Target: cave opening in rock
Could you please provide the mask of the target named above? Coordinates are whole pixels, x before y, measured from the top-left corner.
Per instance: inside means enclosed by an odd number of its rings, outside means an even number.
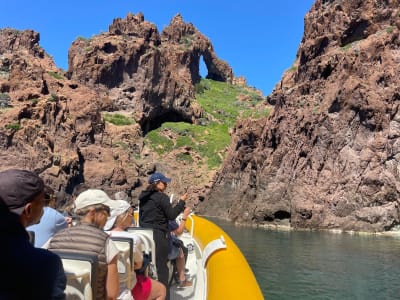
[[[199,65],[200,77],[202,78],[206,78],[207,74],[208,74],[208,70],[206,64],[205,64],[203,56],[200,57]]]
[[[289,212],[281,210],[277,211],[274,214],[275,219],[283,220],[284,219],[290,219],[291,215]]]
[[[141,129],[144,137],[148,132],[149,132],[156,129],[161,127],[163,123],[168,122],[186,122],[192,124],[192,121],[189,119],[184,117],[182,114],[172,110],[171,111],[165,112],[156,116],[151,118],[151,117],[143,121],[141,125]]]

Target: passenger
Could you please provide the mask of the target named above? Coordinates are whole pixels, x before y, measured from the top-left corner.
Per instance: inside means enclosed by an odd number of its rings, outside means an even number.
[[[170,249],[168,257],[176,267],[177,273],[176,279],[178,283],[178,287],[182,288],[192,286],[192,282],[186,279],[185,272],[185,268],[188,254],[188,250],[183,243],[183,242],[177,237],[183,233],[185,227],[185,223],[187,218],[190,214],[191,209],[188,207],[186,207],[183,213],[181,221],[179,224],[174,220],[170,220],[168,225],[170,232]]]
[[[76,225],[80,218],[80,217],[75,214],[74,211],[74,202],[78,195],[83,192],[89,189],[91,187],[84,183],[80,183],[80,184],[75,185],[73,191],[71,195],[72,203],[71,203],[65,207],[64,211],[66,219],[67,217],[69,222],[68,225],[69,227],[74,226]]]
[[[44,212],[42,218],[40,219],[40,223],[27,227],[27,231],[33,231],[35,234],[35,240],[34,245],[39,248],[43,246],[54,234],[63,229],[68,227],[67,217],[65,217],[55,209],[55,203],[54,192],[49,186],[45,186],[45,203]]]
[[[44,199],[44,184],[41,178],[34,173],[26,170],[11,169],[0,172],[0,245],[0,299],[14,300],[23,299],[65,299],[64,291],[66,286],[66,279],[61,259],[53,253],[44,249],[36,248],[29,242],[29,236],[24,227],[38,223],[43,213]]]
[[[117,299],[119,292],[119,281],[117,263],[119,251],[109,237],[109,235],[102,230],[107,221],[111,208],[116,205],[115,201],[109,198],[104,191],[96,189],[89,189],[79,194],[74,202],[75,206],[75,214],[80,217],[78,224],[63,230],[53,236],[46,245],[50,250],[77,251],[85,253],[97,255],[99,260],[98,275],[96,286],[97,294],[92,298],[97,299]]]
[[[156,266],[158,275],[158,279],[167,289],[167,300],[169,299],[169,291],[168,286],[169,270],[167,265],[169,248],[168,235],[168,220],[174,220],[185,208],[185,202],[188,196],[187,193],[180,197],[179,202],[173,207],[170,203],[170,199],[165,193],[167,186],[171,179],[166,177],[161,173],[155,173],[150,176],[148,186],[139,196],[139,223],[141,227],[148,228],[152,228],[153,232],[156,249]]]
[[[134,270],[142,269],[143,255],[141,247],[141,241],[139,236],[133,233],[125,231],[128,227],[132,226],[133,220],[133,210],[128,202],[121,200],[116,200],[118,207],[111,209],[110,217],[107,222],[104,228],[106,230],[111,230],[108,232],[111,236],[122,237],[126,237],[131,238],[136,242],[133,251],[133,255],[134,269],[131,274],[132,282],[132,294],[135,300],[163,300],[166,296],[166,288],[159,282],[146,276],[140,274],[136,274]],[[124,291],[126,287],[122,282],[120,285],[120,292]]]

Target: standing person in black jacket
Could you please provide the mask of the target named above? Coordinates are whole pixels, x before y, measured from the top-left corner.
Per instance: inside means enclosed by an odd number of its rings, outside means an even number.
[[[168,220],[174,220],[185,208],[185,202],[188,196],[187,193],[180,197],[179,202],[173,207],[170,202],[169,198],[165,193],[167,186],[171,179],[166,177],[161,173],[156,172],[149,177],[149,185],[146,190],[142,191],[139,197],[139,223],[140,227],[148,228],[152,228],[153,232],[156,249],[156,264],[159,281],[164,284],[167,289],[167,300],[169,299],[168,279],[169,273],[167,264],[168,260],[169,245],[168,238],[169,231],[168,226]]]

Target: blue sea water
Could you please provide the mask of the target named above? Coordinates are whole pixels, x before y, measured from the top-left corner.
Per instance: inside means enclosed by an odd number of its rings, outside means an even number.
[[[253,271],[262,290],[265,299],[273,300],[298,299],[358,299],[362,300],[377,299],[400,299],[400,236],[385,236],[338,234],[326,232],[292,231],[281,231],[236,227],[230,222],[213,218],[212,220],[229,234],[243,252]]]

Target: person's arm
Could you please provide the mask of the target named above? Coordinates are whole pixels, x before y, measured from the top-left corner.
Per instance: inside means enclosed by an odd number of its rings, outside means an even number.
[[[181,195],[179,202],[174,206],[171,205],[168,196],[164,194],[162,200],[161,198],[160,204],[166,215],[169,220],[173,220],[174,219],[184,210],[186,201],[188,195],[186,192],[182,197]]]
[[[119,251],[112,240],[108,238],[106,248],[106,258],[108,266],[107,267],[107,276],[105,285],[106,289],[107,300],[114,300],[118,298],[120,285],[117,265],[118,259]]]
[[[106,288],[107,299],[110,300],[116,300],[119,294],[119,278],[117,264],[118,259],[118,255],[116,255],[108,265],[107,271]]]
[[[178,236],[182,234],[184,230],[187,217],[189,216],[191,209],[188,207],[187,206],[184,210],[181,221],[179,224],[179,227],[172,232],[174,233]]]
[[[57,212],[56,211],[55,218],[55,229],[54,234],[58,232],[63,229],[67,228],[68,226],[67,220],[66,219],[61,213]]]

